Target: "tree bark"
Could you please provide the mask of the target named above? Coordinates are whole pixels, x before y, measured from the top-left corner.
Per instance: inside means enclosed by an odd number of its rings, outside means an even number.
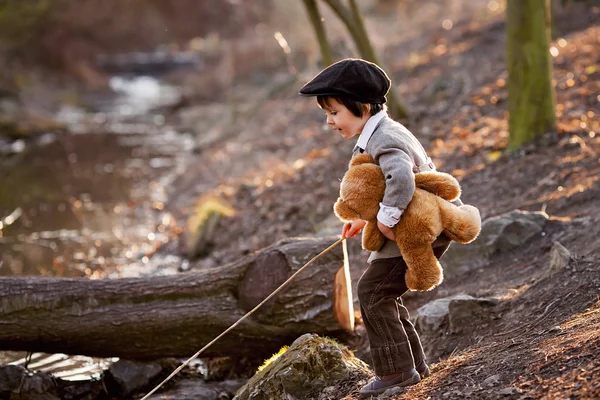
[[[514,149],[555,128],[555,95],[551,80],[552,70],[551,57],[549,52],[550,22],[550,0],[507,0],[507,55],[508,83],[509,139],[509,148]]]
[[[159,277],[99,280],[29,277],[0,277],[0,349],[67,353],[104,357],[121,357],[131,359],[152,359],[164,357],[185,357],[193,354],[246,314],[314,256],[329,246],[336,238],[296,239],[283,241],[234,263],[198,272]],[[335,298],[336,274],[343,264],[342,246],[338,246],[317,260],[272,299],[209,348],[202,356],[265,357],[307,332],[348,339],[351,334],[343,328],[353,326],[353,321],[344,321],[342,317],[347,310],[336,310],[332,304],[345,304]]]
[[[306,9],[312,26],[315,32],[319,46],[324,67],[331,65],[334,60],[329,42],[328,42],[324,27],[322,22],[321,17],[316,0],[303,0]]]
[[[347,7],[338,0],[324,0],[337,15],[347,28],[362,58],[378,65],[385,69],[378,57],[370,41],[369,36],[364,24],[362,14],[355,0],[349,0],[350,4],[349,8]],[[407,108],[403,104],[400,99],[400,95],[398,90],[393,83],[388,94],[389,99],[388,106],[389,111],[392,117],[400,119],[407,118],[408,114]]]

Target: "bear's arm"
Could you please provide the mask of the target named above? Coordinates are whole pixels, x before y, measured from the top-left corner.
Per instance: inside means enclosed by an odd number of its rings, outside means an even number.
[[[362,234],[362,245],[363,249],[367,250],[372,252],[379,251],[383,245],[386,239],[383,233],[379,230],[375,221],[367,221]]]

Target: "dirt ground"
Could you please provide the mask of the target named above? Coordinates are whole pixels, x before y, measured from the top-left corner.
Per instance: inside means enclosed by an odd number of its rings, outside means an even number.
[[[416,42],[403,42],[385,51],[394,81],[402,83],[401,90],[412,112],[409,128],[421,139],[440,170],[452,173],[461,181],[464,201],[479,207],[484,218],[515,209],[545,211],[552,219],[545,235],[508,254],[497,255],[489,267],[446,280],[438,290],[410,296],[407,301],[412,310],[437,297],[460,293],[499,298],[500,302],[484,317],[474,318],[472,326],[461,332],[449,332],[443,338],[449,351],[432,364],[432,376],[408,390],[397,399],[568,399],[600,399],[600,200],[600,79],[600,8],[585,11],[575,6],[558,19],[560,35],[552,44],[557,54],[553,59],[557,96],[558,128],[516,153],[506,153],[508,134],[504,54],[504,22],[500,16],[481,23],[457,23],[450,32],[434,26]],[[196,264],[227,262],[285,237],[311,234],[326,226],[353,145],[324,128],[324,117],[312,102],[294,96],[302,81],[293,88],[262,104],[250,119],[223,132],[223,140],[201,150],[201,161],[178,182],[178,193],[199,195],[211,193],[225,199],[239,212],[221,222],[212,243],[214,250]],[[549,264],[549,248],[557,240],[573,254],[568,268],[548,278],[539,279]],[[353,251],[353,280],[357,280],[367,254]],[[418,49],[419,61],[404,55]],[[356,399],[357,389],[344,399]]]

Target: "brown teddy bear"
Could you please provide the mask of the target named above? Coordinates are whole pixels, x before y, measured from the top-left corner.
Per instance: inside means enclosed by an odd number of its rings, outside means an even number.
[[[429,171],[415,174],[416,188],[412,200],[404,211],[399,222],[393,229],[399,249],[407,265],[406,284],[409,289],[420,291],[429,290],[440,284],[443,278],[442,268],[433,252],[432,243],[443,233],[452,240],[464,244],[474,241],[481,229],[481,220],[479,212],[475,207],[468,205],[457,206],[450,202],[460,196],[460,187],[456,179],[448,174],[435,171]],[[345,222],[362,219],[367,221],[362,237],[362,247],[370,251],[378,251],[386,239],[377,227],[377,217],[379,205],[383,198],[385,189],[385,179],[381,169],[368,154],[362,154],[353,158],[341,182],[340,195],[334,206],[334,211],[338,218]]]

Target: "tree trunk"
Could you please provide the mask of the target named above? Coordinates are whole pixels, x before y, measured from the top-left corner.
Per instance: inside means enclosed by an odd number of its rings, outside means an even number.
[[[509,148],[514,149],[555,128],[555,96],[551,81],[552,68],[549,50],[550,16],[550,0],[507,0],[507,67],[509,75],[508,80],[508,103],[510,136],[509,141]]]
[[[106,357],[113,356],[134,359],[150,359],[173,356],[178,357],[190,356],[225,330],[258,304],[308,261],[331,244],[332,238],[318,239],[296,239],[283,241],[234,263],[198,272],[158,277],[106,280],[23,277],[0,278],[0,349],[67,353]],[[347,338],[351,335],[343,328],[353,326],[353,313],[332,306],[346,303],[335,298],[336,274],[343,264],[342,246],[338,246],[317,260],[271,300],[209,348],[203,355],[224,355],[236,357],[266,357],[306,332]],[[349,315],[352,321],[343,320],[342,315]]]
[[[350,0],[350,8],[346,7],[338,0],[324,0],[338,16],[347,28],[362,58],[378,65],[385,69],[378,57],[371,43],[366,29],[363,20],[362,14],[355,0]],[[408,117],[408,111],[401,101],[399,91],[393,83],[387,96],[389,97],[388,108],[391,115],[395,118],[400,119]]]
[[[323,24],[321,18],[316,0],[303,0],[312,26],[315,32],[318,42],[324,67],[331,65],[334,60],[329,42],[328,42]]]

